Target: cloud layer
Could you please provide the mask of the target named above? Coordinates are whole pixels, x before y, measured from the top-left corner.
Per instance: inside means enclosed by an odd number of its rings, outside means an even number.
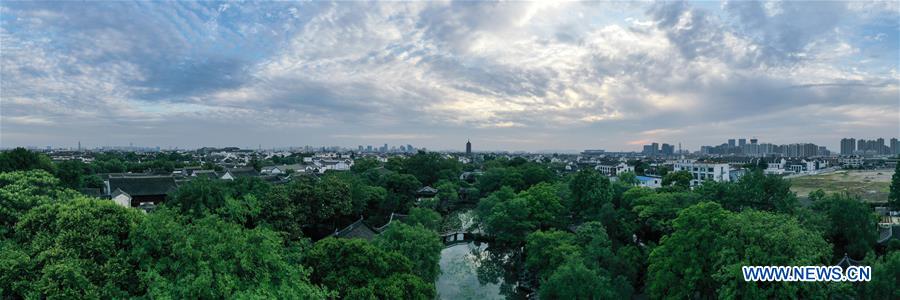
[[[642,141],[681,142],[688,148],[717,143],[730,136],[758,136],[763,142],[814,142],[834,147],[841,137],[900,136],[900,26],[900,10],[894,2],[810,3],[740,1],[717,4],[670,2],[651,4],[514,2],[340,3],[190,3],[33,3],[5,2],[0,5],[0,117],[1,146],[35,145],[120,145],[129,144],[192,147],[208,145],[269,146],[303,145],[412,144],[437,149],[460,149],[468,137],[480,148],[528,150],[601,148],[633,151]]]

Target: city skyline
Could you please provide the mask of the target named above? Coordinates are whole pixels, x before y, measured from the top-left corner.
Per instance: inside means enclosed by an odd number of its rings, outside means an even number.
[[[719,144],[713,143],[702,145],[697,149],[684,148],[682,144],[678,143],[672,144],[654,141],[642,146],[640,150],[610,150],[597,148],[557,150],[538,150],[532,151],[504,149],[481,149],[474,152],[522,152],[545,153],[555,152],[562,153],[583,153],[587,151],[595,151],[617,153],[637,153],[654,156],[661,155],[695,154],[706,155],[742,155],[753,156],[784,155],[792,156],[800,151],[815,153],[819,155],[839,155],[843,156],[855,154],[900,154],[900,140],[896,137],[880,137],[868,139],[842,138],[839,142],[839,147],[835,148],[808,142],[773,143],[753,137],[751,138],[730,138]],[[80,141],[74,146],[39,146],[35,145],[19,146],[34,149],[93,150],[149,150],[153,151],[166,150],[195,150],[203,148],[228,148],[235,147],[246,150],[315,151],[356,151],[362,153],[409,153],[421,150],[447,152],[463,152],[468,154],[472,152],[472,146],[471,139],[467,139],[463,149],[436,149],[408,144],[359,144],[354,146],[338,145],[294,145],[270,147],[241,145],[236,144],[232,145],[216,146],[205,145],[193,147],[163,147],[156,145],[112,145],[82,146]],[[860,144],[860,148],[855,147],[857,142],[868,141],[867,145]],[[0,147],[1,151],[12,147]],[[855,151],[872,150],[868,153]]]
[[[414,145],[436,150],[461,150],[469,137],[475,151],[498,150],[522,151],[604,149],[611,151],[641,151],[643,145],[654,142],[682,145],[692,151],[730,139],[755,137],[773,144],[814,143],[839,152],[841,138],[890,138],[900,135],[900,47],[897,2],[757,3],[753,2],[641,3],[217,3],[142,3],[120,2],[50,3],[2,2],[0,24],[0,147],[134,145],[188,148],[208,146],[262,145],[266,148],[309,145]]]

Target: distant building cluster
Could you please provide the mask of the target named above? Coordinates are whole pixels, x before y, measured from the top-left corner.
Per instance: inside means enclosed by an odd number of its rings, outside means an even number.
[[[726,143],[714,146],[701,146],[700,150],[700,154],[705,155],[732,155],[758,157],[773,156],[796,157],[830,156],[831,152],[824,146],[820,146],[812,143],[797,143],[782,145],[778,145],[770,143],[762,143],[756,138],[747,139],[743,138],[737,139],[728,139]]]
[[[671,156],[675,154],[675,149],[674,145],[665,143],[661,144],[654,142],[643,146],[642,154],[649,156]]]
[[[842,156],[859,155],[863,156],[886,155],[895,155],[900,154],[900,143],[897,138],[891,138],[887,145],[884,138],[870,139],[871,140],[850,138],[843,138],[840,142],[840,153]]]
[[[419,149],[410,144],[404,145],[394,146],[390,146],[386,143],[381,146],[375,147],[371,145],[364,146],[362,145],[358,145],[357,150],[360,153],[416,153]]]

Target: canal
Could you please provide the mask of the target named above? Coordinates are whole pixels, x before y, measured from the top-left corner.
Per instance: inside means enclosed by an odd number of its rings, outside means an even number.
[[[441,273],[436,283],[437,292],[440,299],[505,299],[500,293],[500,284],[488,283],[482,284],[478,278],[478,267],[487,248],[485,244],[477,245],[473,242],[472,243],[455,245],[444,249],[441,253],[440,265]]]

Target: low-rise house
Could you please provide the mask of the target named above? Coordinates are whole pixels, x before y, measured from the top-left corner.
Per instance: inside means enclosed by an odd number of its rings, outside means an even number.
[[[784,158],[780,158],[768,163],[767,162],[767,167],[764,171],[764,174],[766,174],[781,175],[785,173],[785,167],[787,163],[787,162]]]
[[[148,204],[157,205],[165,201],[168,194],[177,188],[177,184],[172,176],[118,176],[112,175],[106,179],[105,184],[104,191],[108,198],[121,205],[127,207],[137,207]]]
[[[652,188],[657,188],[662,187],[662,178],[653,176],[636,176],[636,177],[639,182],[639,186],[643,187]]]
[[[843,168],[850,168],[854,169],[859,168],[863,166],[865,161],[863,157],[854,155],[855,156],[840,157],[839,162]]]
[[[359,220],[340,230],[337,231],[332,235],[338,238],[359,238],[368,240],[372,240],[378,233],[375,229],[366,224],[361,216]]]
[[[277,175],[285,173],[285,170],[283,170],[276,166],[269,166],[265,167],[261,167],[260,174],[265,175]]]
[[[232,180],[236,179],[240,177],[257,177],[261,174],[254,169],[249,167],[247,168],[237,168],[227,169],[224,174],[219,177],[220,179],[227,180]]]
[[[216,171],[212,170],[196,170],[192,172],[190,176],[193,178],[200,178],[217,179],[221,177]]]
[[[342,171],[349,171],[352,165],[352,160],[325,160],[321,162],[322,166],[325,170]]]

